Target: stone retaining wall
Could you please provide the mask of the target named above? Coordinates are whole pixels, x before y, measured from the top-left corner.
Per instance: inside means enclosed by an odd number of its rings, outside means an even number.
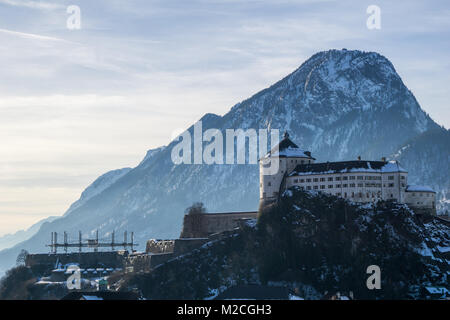
[[[126,259],[128,255],[128,251],[117,251],[115,252],[99,252],[65,253],[31,254],[28,255],[25,262],[26,266],[44,265],[50,268],[53,268],[57,262],[62,264],[77,263],[83,268],[100,268],[104,267],[113,268],[123,268]]]
[[[207,238],[183,238],[185,239],[162,240],[158,240],[154,239],[148,240],[146,247],[146,253],[151,254],[171,253],[180,254],[190,251],[202,245],[209,240]]]
[[[227,231],[231,231],[239,227],[239,223],[244,219],[257,219],[257,212],[231,212],[229,213],[215,213],[193,214],[188,214],[184,216],[183,228],[181,233],[180,238],[203,238],[208,237],[212,234],[219,233]]]

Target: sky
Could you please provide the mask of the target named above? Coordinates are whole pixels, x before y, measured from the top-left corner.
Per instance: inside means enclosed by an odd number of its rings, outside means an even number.
[[[185,129],[208,112],[223,115],[235,104],[276,82],[297,68],[314,53],[325,50],[346,48],[380,52],[390,60],[423,109],[440,125],[450,128],[449,90],[450,76],[450,3],[443,1],[247,0],[42,0],[0,0],[0,158],[0,235],[26,228],[41,219],[53,215],[62,215],[88,185],[100,175],[110,170],[138,165],[148,149],[168,144],[179,130]],[[368,5],[377,5],[381,11],[381,29],[367,29],[366,21],[370,15],[366,12]],[[80,8],[80,29],[74,29],[67,26],[73,12],[66,11],[71,4]]]

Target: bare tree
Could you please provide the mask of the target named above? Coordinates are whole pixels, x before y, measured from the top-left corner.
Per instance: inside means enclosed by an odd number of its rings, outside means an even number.
[[[29,253],[26,250],[22,249],[16,259],[16,265],[25,265],[26,258]]]
[[[186,214],[197,214],[206,213],[207,211],[203,203],[201,202],[195,202],[192,206],[188,207],[185,211]]]

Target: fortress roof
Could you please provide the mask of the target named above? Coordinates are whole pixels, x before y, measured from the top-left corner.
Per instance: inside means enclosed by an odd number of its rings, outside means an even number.
[[[289,138],[289,134],[285,131],[284,137],[279,144],[270,151],[265,157],[277,157],[281,158],[288,157],[296,157],[307,158],[315,160],[312,156],[310,152],[301,149],[293,142]]]
[[[432,188],[428,186],[414,185],[408,185],[406,189],[406,192],[430,192],[435,193],[435,192]]]
[[[408,172],[402,168],[397,161],[391,161],[387,162],[383,161],[377,161],[357,160],[355,161],[327,162],[323,163],[301,164],[297,165],[295,169],[288,175],[293,176],[300,175],[321,174],[344,173],[357,172],[363,172],[382,173],[393,172]]]

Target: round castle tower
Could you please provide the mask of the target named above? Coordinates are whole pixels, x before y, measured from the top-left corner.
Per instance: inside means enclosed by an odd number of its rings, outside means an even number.
[[[275,202],[278,198],[283,181],[285,176],[294,170],[297,165],[304,164],[313,163],[315,159],[312,157],[310,152],[302,150],[294,143],[289,138],[289,134],[285,132],[282,141],[262,158],[259,160],[260,182],[260,206]]]

